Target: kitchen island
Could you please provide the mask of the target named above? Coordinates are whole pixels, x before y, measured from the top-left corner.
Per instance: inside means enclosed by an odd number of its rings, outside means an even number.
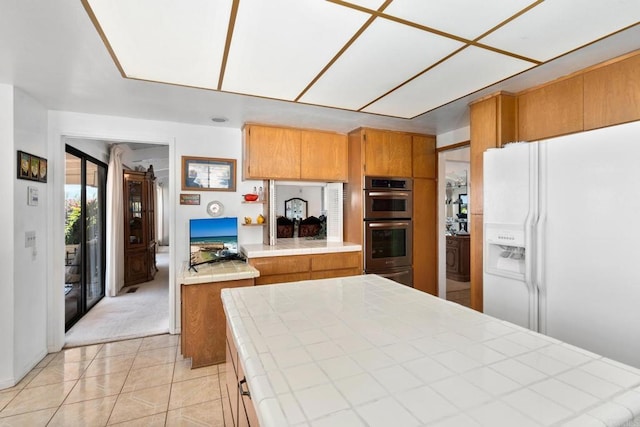
[[[260,426],[388,426],[451,425],[526,426],[620,426],[632,420],[640,421],[640,370],[617,362],[374,275],[305,281],[248,288],[223,289],[222,298],[228,326],[227,339],[232,355],[227,357],[227,369],[239,371],[242,390],[251,394],[235,399],[255,413]],[[239,388],[227,379],[227,392],[233,406],[233,390]]]

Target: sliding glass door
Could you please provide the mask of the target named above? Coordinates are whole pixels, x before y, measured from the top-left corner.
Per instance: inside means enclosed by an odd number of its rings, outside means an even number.
[[[105,294],[105,240],[106,228],[105,211],[106,189],[106,165],[99,161],[67,145],[65,161],[65,244],[66,248],[65,265],[65,329],[67,330],[94,306]]]

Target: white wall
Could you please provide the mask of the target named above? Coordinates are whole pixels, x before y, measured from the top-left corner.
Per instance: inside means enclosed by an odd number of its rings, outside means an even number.
[[[0,270],[2,274],[0,281],[0,389],[12,386],[14,382],[13,361],[14,323],[14,247],[9,244],[0,245]],[[0,84],[0,158],[4,167],[0,168],[0,194],[9,201],[14,201],[14,189],[16,178],[16,152],[14,148],[13,107],[13,87]],[[15,233],[13,225],[14,217],[14,210],[13,203],[1,203],[0,208],[0,221],[3,225],[0,229],[0,240],[4,242],[13,242]]]
[[[4,278],[0,291],[0,388],[4,388],[15,384],[38,363],[47,352],[46,342],[47,324],[47,267],[50,260],[48,256],[48,192],[49,184],[17,179],[17,150],[47,158],[47,112],[39,103],[22,91],[9,86],[0,85],[0,155],[5,166],[0,173],[0,181],[5,202],[0,210],[0,219],[3,225],[0,237],[4,242],[13,242],[13,245],[3,245],[0,257],[0,269]],[[38,191],[38,206],[27,206],[27,187],[35,187]],[[25,231],[36,231],[36,245],[35,249],[25,248]]]
[[[439,148],[451,145],[470,140],[470,126],[466,126],[461,128],[450,131],[436,136],[436,147]]]
[[[171,319],[170,328],[172,332],[179,332],[179,293],[176,275],[188,259],[188,219],[207,217],[205,206],[212,200],[221,201],[225,207],[224,215],[242,217],[254,206],[241,204],[243,194],[251,191],[253,187],[263,185],[261,181],[242,181],[242,134],[240,129],[211,126],[199,126],[186,124],[67,112],[51,111],[49,115],[49,143],[54,152],[53,157],[59,160],[64,158],[64,137],[99,139],[107,141],[145,142],[169,145],[170,171],[168,198],[169,235],[170,247],[170,306]],[[228,158],[237,160],[236,183],[236,192],[200,191],[201,204],[196,206],[179,205],[181,162],[181,156]],[[63,299],[61,295],[54,301],[49,321],[51,325],[50,351],[60,348],[64,342],[64,322]],[[57,184],[52,189],[53,210],[57,223],[64,223],[62,201],[64,175],[61,167],[55,171]],[[262,243],[262,227],[239,227],[239,244]],[[52,241],[61,243],[54,244],[53,259],[62,259],[64,250],[61,226],[59,230],[52,230]],[[54,265],[51,270],[52,282],[61,283],[64,274],[61,268]],[[258,215],[251,210],[252,217]]]

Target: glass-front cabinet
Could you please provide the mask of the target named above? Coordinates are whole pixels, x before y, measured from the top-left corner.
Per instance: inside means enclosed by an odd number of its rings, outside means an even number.
[[[155,233],[155,178],[152,166],[146,171],[125,171],[123,176],[124,190],[125,268],[125,286],[136,284],[152,280],[157,270],[155,259],[156,248]]]

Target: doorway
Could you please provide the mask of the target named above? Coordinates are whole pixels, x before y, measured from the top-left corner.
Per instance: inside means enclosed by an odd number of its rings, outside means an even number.
[[[109,141],[94,139],[68,138],[67,145],[76,152],[89,153],[106,163],[110,161],[111,148],[116,143],[122,150],[121,159],[123,168],[128,171],[147,170],[152,166],[155,172],[154,189],[154,206],[157,229],[151,230],[156,237],[157,251],[155,255],[157,271],[153,280],[120,289],[116,296],[109,296],[105,276],[105,298],[100,299],[86,314],[65,327],[63,347],[73,347],[111,341],[166,333],[170,331],[170,274],[169,221],[166,217],[170,211],[169,182],[169,149],[168,145],[136,142]],[[112,208],[106,204],[111,200],[122,200],[124,195],[115,191],[110,198],[105,198],[105,207],[107,212]],[[107,271],[108,263],[106,259],[108,255],[105,249],[105,259],[104,270]],[[105,186],[105,193],[111,191]],[[73,253],[73,248],[69,248],[68,252]],[[122,224],[127,223],[122,216]]]
[[[105,296],[105,276],[106,254],[105,245],[106,225],[105,214],[107,165],[66,144],[65,151],[65,186],[64,190],[65,210],[65,227],[64,231],[65,247],[65,281],[64,285],[65,305],[65,331],[67,331]]]
[[[439,225],[439,257],[440,261],[439,296],[470,308],[471,285],[470,278],[470,201],[469,192],[470,150],[468,142],[450,147],[444,147],[439,153],[439,170],[443,171],[440,178],[439,199],[440,220]]]

